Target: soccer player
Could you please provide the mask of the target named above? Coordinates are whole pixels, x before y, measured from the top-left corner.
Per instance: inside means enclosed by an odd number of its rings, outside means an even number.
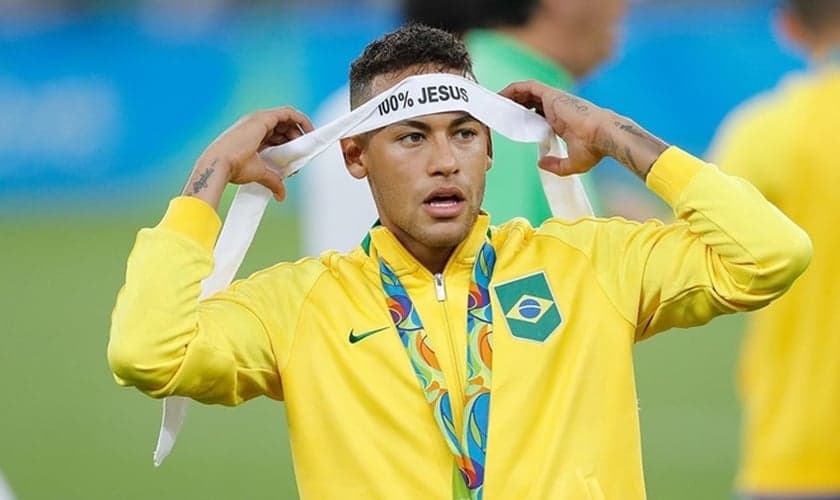
[[[355,250],[279,264],[233,284],[226,290],[199,302],[200,284],[213,268],[212,250],[220,225],[216,209],[225,184],[257,181],[283,197],[283,183],[257,155],[264,147],[291,140],[312,128],[305,116],[288,107],[257,112],[242,119],[212,142],[197,160],[189,181],[156,227],[140,230],[114,310],[108,356],[117,381],[156,397],[184,395],[202,402],[235,405],[261,395],[285,401],[300,497],[317,499],[616,498],[631,500],[645,498],[632,359],[632,344],[667,329],[702,324],[716,315],[759,308],[780,296],[806,267],[812,250],[807,236],[747,183],[666,144],[626,118],[539,82],[510,84],[501,95],[540,112],[569,145],[569,158],[543,157],[539,167],[559,175],[587,171],[606,155],[617,159],[673,206],[678,221],[669,225],[586,218],[572,224],[552,218],[536,229],[521,218],[494,226],[480,209],[491,152],[488,128],[465,111],[422,114],[341,141],[349,174],[367,180],[381,220]],[[351,105],[356,108],[413,75],[448,73],[472,78],[471,60],[462,42],[446,32],[416,25],[399,29],[370,44],[350,68]]]
[[[743,406],[743,442],[738,487],[749,499],[840,499],[840,306],[840,266],[836,255],[840,249],[840,187],[840,19],[840,0],[790,0],[783,2],[777,18],[784,34],[807,53],[811,66],[807,73],[787,76],[775,90],[755,98],[734,111],[722,127],[709,154],[726,172],[743,177],[756,185],[768,199],[807,231],[814,243],[815,254],[812,266],[786,297],[751,317],[741,360],[740,395]]]

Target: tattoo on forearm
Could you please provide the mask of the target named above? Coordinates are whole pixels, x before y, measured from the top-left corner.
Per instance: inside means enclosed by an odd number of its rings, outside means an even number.
[[[606,141],[610,147],[610,155],[614,157],[631,170],[642,179],[645,180],[655,161],[663,151],[667,148],[667,144],[634,124],[615,120],[614,125],[621,131],[631,135],[637,139],[641,139],[642,142],[635,141],[635,144],[624,144],[622,152],[611,138]],[[631,152],[634,149],[644,157],[654,158],[649,162],[640,165]]]
[[[209,179],[215,171],[215,167],[218,162],[218,159],[214,159],[210,166],[198,173],[198,178],[195,180],[195,173],[189,182],[188,180],[188,185],[183,194],[190,196],[195,195],[207,187]]]
[[[630,168],[633,172],[642,177],[646,175],[647,172],[643,172],[639,167],[633,158],[630,148],[627,146],[625,146],[624,151],[624,156],[622,162]]]
[[[629,146],[625,145],[623,148],[610,137],[604,137],[599,141],[598,148],[607,156],[609,156],[615,159],[635,173],[637,175],[643,178],[647,173],[641,169],[640,169],[630,150]]]
[[[664,146],[664,143],[651,134],[647,133],[635,125],[631,123],[621,123],[620,121],[616,121],[615,124],[619,129],[646,141],[647,142],[652,144],[657,147]]]

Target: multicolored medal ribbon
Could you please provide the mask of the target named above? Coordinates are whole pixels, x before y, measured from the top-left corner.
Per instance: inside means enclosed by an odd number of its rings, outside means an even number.
[[[463,428],[460,434],[455,429],[450,396],[441,367],[419,315],[403,285],[384,260],[380,259],[381,278],[389,311],[427,401],[473,499],[482,500],[488,436],[492,361],[492,312],[489,289],[496,258],[494,248],[486,241],[477,255],[470,282],[467,303],[467,374]]]

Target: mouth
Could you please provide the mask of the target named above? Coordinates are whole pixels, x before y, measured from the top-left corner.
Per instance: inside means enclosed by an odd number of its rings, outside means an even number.
[[[462,191],[456,187],[443,187],[435,190],[426,197],[423,202],[424,207],[427,213],[435,218],[452,218],[458,216],[465,206],[465,197]]]

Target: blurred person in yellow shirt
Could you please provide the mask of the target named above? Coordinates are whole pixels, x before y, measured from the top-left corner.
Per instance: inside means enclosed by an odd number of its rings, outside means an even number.
[[[709,156],[727,172],[746,178],[757,186],[767,198],[808,232],[814,242],[814,259],[810,269],[785,297],[751,317],[741,362],[740,390],[743,407],[743,449],[737,488],[749,499],[840,499],[840,287],[840,261],[835,257],[840,248],[840,75],[840,0],[789,0],[782,3],[777,20],[783,34],[806,52],[812,67],[805,73],[786,76],[774,91],[756,97],[735,110],[723,124]]]

